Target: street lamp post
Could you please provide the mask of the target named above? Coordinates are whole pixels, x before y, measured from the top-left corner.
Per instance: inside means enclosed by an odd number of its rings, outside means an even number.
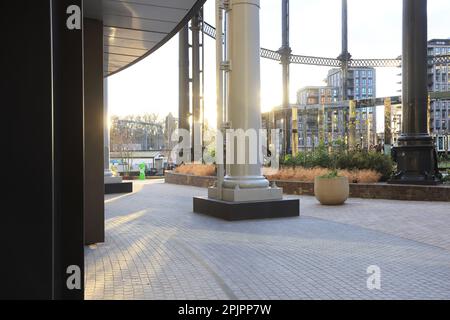
[[[403,43],[402,72],[403,79],[402,84],[402,101],[403,105],[402,112],[402,131],[393,153],[398,166],[396,174],[389,182],[399,184],[420,184],[433,185],[439,183],[436,152],[432,137],[428,134],[427,111],[427,101],[428,97],[427,86],[427,0],[403,0]]]

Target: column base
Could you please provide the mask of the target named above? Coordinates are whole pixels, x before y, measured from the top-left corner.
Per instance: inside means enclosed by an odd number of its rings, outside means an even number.
[[[132,193],[133,191],[133,183],[131,182],[122,182],[120,183],[113,183],[105,184],[105,194],[113,194]]]
[[[288,217],[296,217],[300,216],[300,200],[296,199],[263,201],[243,202],[235,202],[212,199],[204,197],[194,197],[193,202],[193,211],[196,213],[203,214],[228,221],[234,221],[256,219],[266,219]]]
[[[241,202],[264,201],[281,200],[283,196],[282,188],[274,187],[260,188],[244,189],[236,188],[232,189],[228,188],[222,188],[222,195],[223,196],[219,197],[217,187],[212,187],[208,189],[208,198],[213,199],[218,199],[231,202]]]
[[[397,163],[397,171],[393,177],[393,178],[388,181],[389,184],[400,184],[423,185],[436,185],[441,183],[440,174],[437,165],[437,157],[434,145],[424,139],[416,141],[412,141],[408,140],[402,141],[399,140],[400,145],[392,149],[394,159]]]
[[[104,183],[107,184],[113,184],[122,183],[123,180],[122,177],[118,176],[120,177],[110,176],[104,176]]]

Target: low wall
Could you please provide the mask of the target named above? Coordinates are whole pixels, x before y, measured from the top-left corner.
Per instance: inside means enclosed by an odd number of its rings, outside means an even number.
[[[445,201],[450,202],[450,185],[432,186],[398,185],[393,185],[384,183],[370,184],[356,184],[350,183],[350,197],[356,198],[379,199],[400,200],[423,201]],[[216,178],[211,176],[205,177],[181,174],[170,172],[166,172],[165,179],[166,183],[195,186],[205,188],[212,186]],[[314,183],[310,182],[290,181],[280,181],[276,180],[275,182],[278,186],[283,188],[284,193],[294,195],[314,195]]]
[[[195,186],[196,187],[207,188],[213,185],[216,179],[216,177],[210,176],[198,176],[182,174],[175,173],[166,171],[165,174],[165,181],[166,183],[183,185]]]

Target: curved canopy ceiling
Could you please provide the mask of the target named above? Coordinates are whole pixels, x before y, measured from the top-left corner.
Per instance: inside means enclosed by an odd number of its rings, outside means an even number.
[[[160,47],[179,31],[200,8],[206,0],[85,0],[84,5],[84,17],[103,21],[104,29],[104,70],[105,76],[118,72],[146,57]]]

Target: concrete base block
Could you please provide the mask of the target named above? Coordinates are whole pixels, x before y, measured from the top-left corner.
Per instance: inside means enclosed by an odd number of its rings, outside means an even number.
[[[122,177],[109,176],[105,175],[104,178],[104,183],[107,184],[111,184],[122,183]]]
[[[202,197],[193,197],[193,208],[194,212],[230,221],[257,219],[279,218],[286,217],[298,217],[300,214],[300,200],[297,199],[260,201],[248,202],[234,202],[218,200]]]
[[[266,201],[281,200],[283,197],[283,192],[282,188],[274,187],[263,188],[247,189],[243,189],[237,188],[233,189],[223,188],[222,191],[222,197],[218,197],[217,192],[218,194],[217,187],[212,187],[208,189],[208,198],[213,199],[217,199],[221,198],[221,200],[232,202],[245,202],[262,201]]]
[[[132,193],[133,191],[133,183],[131,182],[121,182],[119,183],[105,183],[105,194],[113,194],[128,193]]]

